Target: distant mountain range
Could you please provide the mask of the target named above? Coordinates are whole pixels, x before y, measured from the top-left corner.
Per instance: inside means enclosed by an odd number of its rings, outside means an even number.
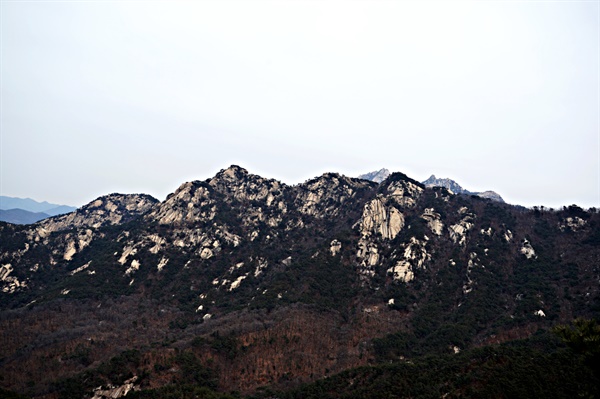
[[[65,205],[61,205],[45,202],[39,202],[29,198],[20,198],[4,196],[0,196],[0,221],[3,221],[15,224],[30,224],[49,217],[74,212],[77,208]]]
[[[454,180],[447,178],[438,178],[434,175],[431,175],[428,179],[422,182],[426,187],[443,187],[456,194],[475,195],[484,198],[492,199],[492,200],[500,202],[505,202],[501,196],[494,191],[472,192],[463,188]],[[358,176],[358,178],[375,182],[380,183],[386,179],[391,174],[389,170],[385,168],[383,168],[378,171],[368,173]]]

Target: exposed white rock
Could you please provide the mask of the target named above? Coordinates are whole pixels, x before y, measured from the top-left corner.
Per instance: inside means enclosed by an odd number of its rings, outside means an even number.
[[[78,247],[80,251],[86,247],[92,242],[93,234],[92,230],[89,229],[78,232],[77,238],[73,238],[71,234],[66,235],[67,244],[63,256],[64,260],[68,261],[72,260],[77,252]]]
[[[119,224],[131,218],[148,212],[158,201],[148,195],[136,194],[111,194],[100,198],[84,206],[76,211],[55,217],[47,219],[39,223],[41,228],[36,229],[33,233],[38,239],[52,232],[77,228],[88,227],[94,229],[104,225],[110,225]]]
[[[5,264],[7,265],[2,265],[0,268],[0,279],[1,281],[5,281],[8,276],[13,270],[12,265],[10,264]]]
[[[330,244],[330,251],[332,256],[335,256],[341,251],[342,245],[338,240],[334,239]]]
[[[77,253],[77,251],[75,247],[75,242],[73,241],[69,241],[67,244],[67,246],[64,253],[63,258],[68,261],[72,260],[73,256]]]
[[[466,277],[467,281],[463,286],[463,292],[465,295],[469,293],[473,290],[474,281],[471,277],[471,273],[474,267],[480,266],[484,267],[479,264],[480,260],[475,252],[469,253],[469,260],[468,260]]]
[[[395,266],[394,266],[386,271],[392,275],[393,279],[399,281],[408,282],[414,280],[414,269],[419,268],[424,268],[426,262],[432,257],[427,253],[426,248],[427,242],[419,240],[415,237],[411,237],[410,241],[404,245],[404,250],[402,254],[403,259],[398,261]]]
[[[204,307],[203,305],[199,305],[196,311],[197,312],[201,311],[201,309],[202,311]]]
[[[2,283],[2,292],[9,293],[13,293],[21,288],[25,288],[28,284],[24,281],[22,282],[18,280],[18,278],[10,275],[13,270],[12,264],[5,264],[0,267],[0,281],[4,282]]]
[[[224,229],[226,228],[220,228],[222,229],[218,229],[215,233],[216,236],[224,239],[226,243],[232,245],[236,248],[242,242],[242,238],[239,236],[231,233],[226,230]]]
[[[234,272],[235,270],[239,269],[244,266],[245,263],[244,262],[240,262],[229,268],[229,272],[230,274]]]
[[[128,246],[124,247],[123,252],[121,256],[118,261],[121,265],[123,265],[127,262],[127,258],[131,255],[135,255],[137,253],[137,249],[135,247],[131,246]]]
[[[487,228],[489,229],[481,229],[480,232],[482,235],[491,236],[492,234],[492,228],[490,227]]]
[[[582,228],[586,225],[586,221],[585,220],[578,217],[567,217],[567,218],[563,220],[561,224],[559,224],[559,228],[563,231],[567,229],[572,229],[570,230],[576,231]]]
[[[403,207],[413,207],[416,203],[416,199],[418,199],[423,191],[423,188],[411,182],[402,180],[403,181],[395,181],[390,184],[387,188],[388,195],[391,200],[397,204]]]
[[[360,239],[358,245],[357,257],[360,262],[361,266],[365,267],[370,268],[378,264],[379,258],[378,249],[375,243],[370,243],[368,240]]]
[[[458,243],[460,245],[465,245],[466,241],[467,233],[471,230],[474,225],[470,220],[469,215],[462,220],[458,223],[450,226],[449,229],[450,237],[454,243]]]
[[[325,197],[325,188],[320,187],[315,191],[311,191],[307,192],[303,197],[299,196],[303,203],[299,210],[302,213],[310,215],[314,215],[318,213],[317,205],[321,202],[322,198]]]
[[[521,250],[521,254],[526,255],[524,256],[528,259],[535,259],[538,257],[537,256],[534,249],[531,245],[529,241],[525,239],[524,238]]]
[[[290,266],[292,263],[292,258],[291,256],[281,261],[282,264],[286,266]]]
[[[370,185],[367,181],[353,180],[348,178],[334,173],[327,173],[319,177],[311,180],[296,188],[297,194],[295,202],[298,206],[298,210],[303,214],[313,216],[317,218],[332,217],[337,216],[340,210],[339,204],[342,204],[355,195],[355,189],[369,186]]]
[[[507,230],[504,235],[504,237],[505,241],[509,242],[511,241],[513,237],[513,233],[509,230]]]
[[[150,213],[150,217],[161,224],[180,224],[184,222],[189,222],[208,221],[214,218],[216,209],[214,208],[215,201],[210,198],[210,192],[208,188],[196,181],[197,182],[188,182],[183,184],[158,207]]]
[[[541,309],[535,312],[534,311],[534,315],[541,317],[546,317],[545,313]]]
[[[92,262],[93,261],[89,261],[89,262],[75,269],[69,273],[72,276],[88,268]]]
[[[405,282],[409,282],[414,279],[414,275],[411,264],[405,260],[399,260],[395,266],[387,270],[388,273],[392,274],[394,280]]]
[[[127,395],[130,391],[135,390],[139,390],[139,388],[134,385],[138,378],[139,377],[135,376],[130,379],[126,380],[122,386],[116,387],[109,385],[107,389],[102,389],[102,387],[99,387],[94,390],[94,395],[91,399],[116,399]]]
[[[204,321],[208,320],[212,318],[212,314],[208,313],[204,315],[203,318]]]
[[[394,298],[392,298],[388,300],[388,305],[392,306],[392,304],[393,306],[395,302]]]
[[[169,260],[168,258],[162,257],[157,266],[157,269],[159,273],[164,267],[165,267]]]
[[[205,247],[201,250],[200,257],[203,259],[207,259],[211,258],[214,255],[212,250],[209,248]]]
[[[404,255],[404,259],[408,261],[412,261],[415,266],[419,268],[424,267],[425,262],[429,260],[430,256],[425,249],[426,243],[427,242],[419,240],[415,237],[411,237],[409,243],[405,246]]]
[[[428,226],[433,233],[439,236],[442,234],[443,228],[443,222],[441,221],[441,217],[439,213],[435,212],[434,208],[426,208],[424,212],[421,217],[427,221]]]
[[[158,235],[154,234],[149,236],[148,235],[148,239],[155,244],[155,245],[148,250],[153,254],[157,254],[162,248],[166,243],[166,240]]]
[[[400,231],[404,226],[404,216],[399,210],[392,206],[386,207],[382,197],[378,197],[366,203],[364,207],[361,222],[361,235],[366,236],[380,234],[382,238],[390,240],[395,238]]]
[[[221,286],[227,285],[231,283],[231,280],[227,279],[223,279],[222,281],[221,279]]]
[[[254,272],[254,277],[257,277],[267,268],[268,264],[267,260],[266,260],[263,258],[258,258],[257,261],[257,266]]]
[[[241,283],[247,276],[247,274],[246,274],[238,277],[236,280],[232,282],[228,290],[231,291],[239,287]]]
[[[66,295],[71,291],[67,289],[63,289],[61,292],[62,295]]]
[[[140,264],[139,260],[133,259],[130,266],[125,272],[126,275],[129,275],[134,272],[138,270],[139,270]]]

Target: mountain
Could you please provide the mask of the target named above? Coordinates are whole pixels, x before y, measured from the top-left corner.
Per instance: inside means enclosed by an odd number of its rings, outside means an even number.
[[[50,216],[54,216],[75,211],[75,207],[54,204],[46,202],[39,202],[29,198],[24,199],[14,197],[0,196],[0,210],[4,210],[19,209],[34,213],[44,213]]]
[[[0,221],[16,224],[31,224],[43,219],[50,217],[50,215],[42,212],[37,213],[35,212],[26,211],[22,209],[10,209],[6,210],[0,209]]]
[[[375,182],[380,183],[386,179],[390,174],[390,170],[383,168],[378,171],[376,171],[364,174],[359,176],[360,179],[369,180]]]
[[[472,192],[467,190],[463,188],[457,183],[453,180],[446,178],[438,178],[434,175],[432,175],[422,183],[428,187],[443,187],[447,189],[456,194],[474,195],[479,196],[483,198],[491,199],[498,202],[504,202],[501,196],[493,191],[477,192]]]
[[[530,210],[474,196],[456,195],[442,187],[429,187],[401,173],[393,173],[380,183],[328,173],[294,186],[253,174],[238,166],[232,166],[205,180],[186,182],[162,202],[143,194],[112,194],[100,197],[70,214],[49,218],[32,225],[0,224],[0,388],[35,397],[149,397],[444,397],[563,397],[575,392],[591,396],[599,394],[593,349],[566,347],[552,331],[560,325],[568,325],[575,319],[590,320],[600,317],[600,214],[573,205],[556,211]],[[593,336],[596,327],[580,328]]]

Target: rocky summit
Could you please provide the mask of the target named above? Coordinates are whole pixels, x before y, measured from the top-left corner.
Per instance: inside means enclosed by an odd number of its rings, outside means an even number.
[[[390,173],[389,169],[383,168],[378,171],[376,171],[364,174],[359,176],[359,178],[367,180],[370,180],[375,182],[380,183],[386,179],[390,174]]]
[[[438,178],[434,175],[432,175],[422,183],[428,187],[443,187],[447,189],[456,194],[475,195],[484,198],[491,199],[498,202],[504,202],[503,198],[495,192],[490,190],[482,192],[472,192],[463,188],[455,181],[451,179],[447,178]]]
[[[584,359],[563,344],[552,331],[577,320],[594,320],[600,313],[600,214],[574,205],[556,210],[543,208],[527,209],[480,197],[460,195],[445,187],[420,183],[401,173],[390,173],[380,183],[328,173],[294,186],[253,174],[238,166],[230,166],[209,179],[184,183],[162,202],[147,195],[110,194],[99,198],[74,212],[29,225],[0,224],[0,391],[45,398],[166,397],[371,397],[376,390],[384,397],[531,397],[575,391],[596,394],[596,375]],[[497,393],[523,386],[536,389],[505,395]],[[536,372],[513,375],[521,367]],[[539,380],[530,384],[531,373]]]

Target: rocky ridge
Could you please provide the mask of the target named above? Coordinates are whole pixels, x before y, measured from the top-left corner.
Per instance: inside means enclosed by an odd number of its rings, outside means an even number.
[[[379,183],[383,182],[391,173],[388,169],[384,168],[383,168],[378,171],[376,171],[364,174],[357,176],[361,179],[368,180],[378,183]]]
[[[191,336],[199,335],[212,342],[219,331],[229,333],[241,342],[235,360],[209,346],[197,352],[226,371],[219,384],[230,389],[247,391],[294,376],[301,381],[374,361],[370,340],[400,331],[431,338],[452,331],[451,338],[441,339],[438,350],[453,352],[494,339],[500,330],[511,334],[517,328],[545,325],[585,313],[599,297],[600,289],[588,281],[597,281],[600,255],[597,244],[598,214],[575,206],[554,212],[529,211],[487,199],[457,195],[442,187],[429,187],[401,173],[392,173],[379,184],[330,172],[295,186],[254,175],[234,165],[203,181],[186,182],[161,203],[150,196],[113,194],[101,197],[75,212],[23,227],[0,222],[0,282],[3,311],[10,312],[23,307],[71,303],[94,320],[98,305],[115,297],[132,298],[143,308],[160,304],[157,310],[135,320],[137,327],[155,318],[156,328],[183,348],[190,345]],[[108,346],[131,333],[113,318],[116,333],[102,337]],[[92,348],[99,358],[107,354],[91,347],[79,326],[68,342]],[[5,349],[4,359],[24,359],[11,349]],[[0,372],[9,370],[14,360],[3,360]],[[152,343],[152,334],[139,341],[141,348]],[[165,377],[160,366],[155,368],[157,382]],[[281,308],[278,320],[268,313]],[[282,317],[288,311],[295,315],[293,320]],[[330,354],[325,360],[317,355],[325,351]],[[330,328],[340,333],[334,336],[327,333]],[[292,362],[283,361],[287,355],[296,359]],[[294,354],[301,348],[306,357]],[[307,323],[315,327],[306,332]]]
[[[472,192],[461,187],[458,183],[451,179],[447,178],[438,178],[434,175],[431,175],[427,180],[423,181],[423,184],[428,187],[443,187],[447,189],[456,194],[475,195],[484,198],[490,199],[499,202],[504,202],[501,196],[493,191],[476,192]]]

